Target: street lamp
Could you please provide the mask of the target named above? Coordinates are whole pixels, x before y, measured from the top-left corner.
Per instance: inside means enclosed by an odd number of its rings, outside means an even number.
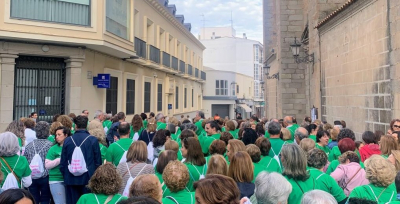
[[[307,54],[307,52],[305,57],[299,57],[300,53],[300,48],[302,44],[298,42],[297,43],[297,38],[295,37],[294,43],[290,45],[293,56],[295,59],[297,64],[304,63],[313,63],[314,65],[314,53],[310,55]]]
[[[269,75],[270,67],[269,65],[265,65],[267,66],[263,66],[263,70],[265,74],[265,75]]]

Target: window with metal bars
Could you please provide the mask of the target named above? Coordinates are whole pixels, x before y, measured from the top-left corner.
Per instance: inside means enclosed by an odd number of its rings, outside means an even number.
[[[162,111],[162,101],[163,103],[162,94],[162,84],[158,84],[157,93],[157,111]]]
[[[127,79],[126,99],[126,114],[134,114],[135,112],[135,80],[131,79]]]
[[[110,79],[110,87],[106,92],[106,111],[107,113],[116,114],[118,110],[117,111],[118,101],[118,77],[115,77],[111,76]]]
[[[175,109],[178,109],[179,107],[179,88],[177,85],[175,92]]]
[[[184,108],[187,108],[187,88],[184,88]]]
[[[144,112],[150,112],[151,110],[151,104],[150,106],[151,102],[151,83],[149,82],[145,82],[144,93]]]

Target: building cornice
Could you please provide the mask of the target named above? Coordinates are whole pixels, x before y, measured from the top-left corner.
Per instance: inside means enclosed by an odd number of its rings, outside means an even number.
[[[157,11],[165,18],[169,20],[173,24],[183,33],[193,42],[197,45],[202,49],[205,50],[206,48],[191,32],[186,29],[187,28],[182,24],[162,5],[156,0],[143,0],[151,6]]]

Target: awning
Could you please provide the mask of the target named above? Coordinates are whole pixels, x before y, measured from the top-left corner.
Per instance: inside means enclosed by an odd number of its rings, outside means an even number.
[[[252,109],[248,106],[245,104],[238,104],[238,106],[239,106],[245,110],[245,112],[252,112]]]

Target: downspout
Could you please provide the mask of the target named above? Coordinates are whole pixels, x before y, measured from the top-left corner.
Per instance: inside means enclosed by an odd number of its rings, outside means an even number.
[[[322,51],[321,53],[321,34],[319,30],[318,31],[318,35],[319,51],[318,49],[319,54],[318,58],[319,62],[320,72],[320,101],[321,105],[319,113],[321,115],[320,119],[322,120],[323,111],[322,113],[323,107],[322,109],[323,103],[323,93],[322,88],[323,90],[323,85],[322,83],[323,81],[325,85],[325,80],[323,80],[322,70],[321,55]],[[310,110],[311,108],[311,103],[310,105]],[[311,96],[311,93],[310,94]]]

